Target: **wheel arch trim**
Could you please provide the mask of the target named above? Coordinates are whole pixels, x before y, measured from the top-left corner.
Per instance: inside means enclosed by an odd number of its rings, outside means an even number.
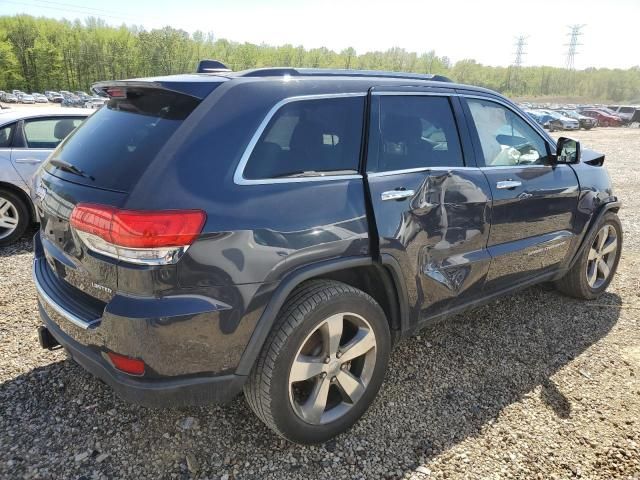
[[[360,257],[349,257],[324,261],[305,266],[290,273],[282,280],[272,295],[266,307],[259,318],[254,331],[243,353],[235,372],[238,375],[248,376],[274,324],[278,314],[291,292],[304,281],[334,272],[351,268],[360,267],[383,266],[389,270],[390,278],[396,289],[401,328],[403,332],[407,324],[406,313],[408,309],[406,299],[406,289],[403,284],[398,282],[401,277],[398,272],[399,266],[393,257],[384,259],[381,264],[370,257],[364,256]]]
[[[583,235],[579,246],[570,261],[566,269],[571,269],[584,250],[587,246],[587,239],[595,228],[600,220],[607,212],[612,211],[617,212],[621,207],[621,202],[617,200],[612,200],[600,206],[596,214],[593,215]]]

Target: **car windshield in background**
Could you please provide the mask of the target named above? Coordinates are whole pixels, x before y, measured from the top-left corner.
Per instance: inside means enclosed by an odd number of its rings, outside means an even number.
[[[107,105],[94,114],[55,151],[52,158],[66,163],[87,174],[85,178],[75,177],[73,172],[49,162],[45,168],[51,174],[100,188],[128,192],[167,141],[199,103],[199,99],[186,95],[161,89],[143,88],[126,88],[119,91],[120,98],[111,98]]]

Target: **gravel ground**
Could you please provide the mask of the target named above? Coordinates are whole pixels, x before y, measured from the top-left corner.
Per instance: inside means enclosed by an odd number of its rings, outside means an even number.
[[[640,158],[640,130],[600,129],[575,135],[590,146],[608,154],[607,164],[624,205],[621,215],[625,232],[625,246],[618,274],[608,293],[594,303],[571,300],[541,287],[532,288],[457,317],[402,344],[394,352],[384,386],[371,409],[351,431],[325,445],[303,448],[280,440],[257,421],[241,397],[226,406],[153,411],[125,403],[60,352],[43,352],[37,345],[35,329],[39,322],[30,274],[31,242],[27,239],[13,247],[0,250],[0,478],[65,478],[76,479],[129,478],[219,478],[223,479],[302,478],[350,479],[369,478],[640,478],[640,234]]]

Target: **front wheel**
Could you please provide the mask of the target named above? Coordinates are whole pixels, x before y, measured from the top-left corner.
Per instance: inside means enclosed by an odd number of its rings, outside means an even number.
[[[285,304],[245,385],[245,398],[252,409],[265,424],[281,436],[293,442],[307,444],[323,442],[348,429],[359,419],[373,401],[384,378],[390,350],[390,334],[385,314],[375,300],[362,291],[340,282],[325,280],[313,280],[295,289]]]
[[[561,292],[573,297],[584,299],[595,299],[605,291],[615,275],[621,254],[622,242],[622,228],[618,216],[613,212],[608,212],[600,220],[590,235],[586,240],[587,246],[565,276],[554,283]]]

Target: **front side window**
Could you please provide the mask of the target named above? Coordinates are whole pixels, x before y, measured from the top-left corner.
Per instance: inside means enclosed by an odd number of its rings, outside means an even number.
[[[24,121],[24,133],[26,142],[28,148],[34,148],[53,149],[81,123],[83,119],[76,117],[61,117],[54,118],[31,120]]]
[[[271,119],[252,151],[244,170],[243,176],[247,179],[290,178],[331,174],[336,175],[357,173],[359,161],[364,103],[364,97],[342,97],[293,101],[282,106]]]
[[[6,148],[10,147],[13,130],[15,124],[11,124],[11,125],[0,127],[0,148]]]
[[[510,110],[494,102],[476,99],[468,99],[467,101],[475,124],[484,157],[485,166],[509,166],[543,164],[547,163],[548,154],[545,140],[529,125],[520,117]]]
[[[393,95],[375,96],[374,117],[371,126],[371,152],[369,170],[382,172],[442,166],[453,167],[460,167],[464,165],[463,157],[456,125],[448,97],[431,96]]]

